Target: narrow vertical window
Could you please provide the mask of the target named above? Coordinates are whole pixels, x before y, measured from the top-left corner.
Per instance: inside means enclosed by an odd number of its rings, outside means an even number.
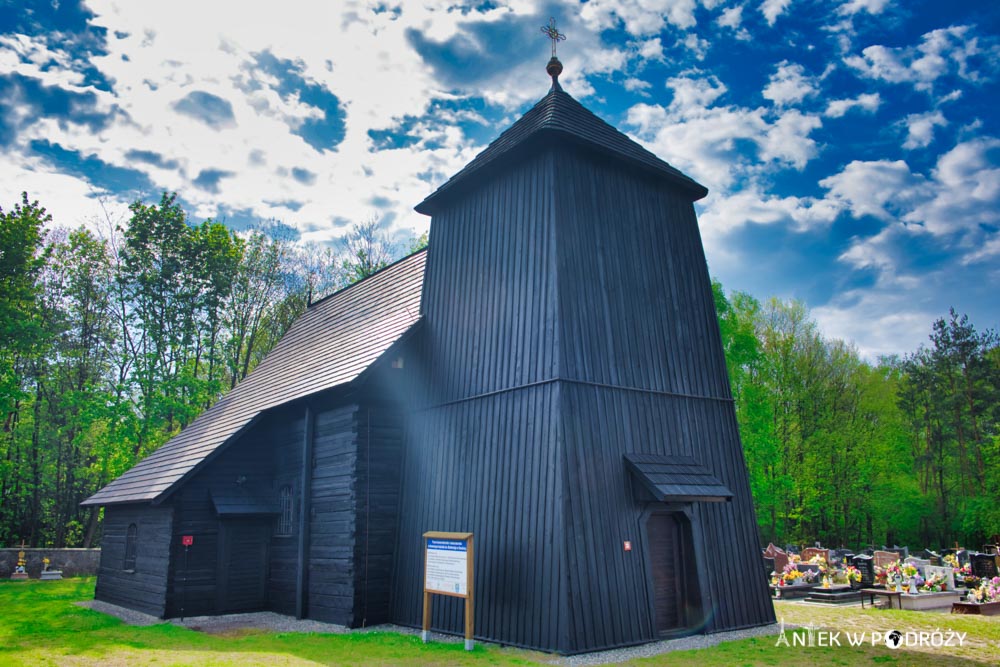
[[[126,537],[123,570],[134,570],[136,565],[137,545],[137,525],[133,523],[128,526]]]
[[[291,485],[283,485],[279,491],[279,514],[277,532],[277,536],[290,536],[292,533],[293,519],[293,497]]]

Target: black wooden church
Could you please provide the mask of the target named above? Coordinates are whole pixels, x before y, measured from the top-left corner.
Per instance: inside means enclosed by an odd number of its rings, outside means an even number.
[[[268,610],[357,627],[387,622],[418,626],[421,618],[424,531],[469,531],[475,534],[476,635],[483,639],[567,654],[645,642],[675,633],[714,632],[770,623],[775,620],[760,562],[755,518],[693,202],[708,191],[607,124],[562,90],[554,57],[551,92],[416,209],[431,216],[430,246],[311,306],[255,371],[177,436],[84,503],[105,506],[105,536],[95,597],[162,617]],[[462,632],[461,602],[440,597],[435,603],[435,625],[443,631]]]

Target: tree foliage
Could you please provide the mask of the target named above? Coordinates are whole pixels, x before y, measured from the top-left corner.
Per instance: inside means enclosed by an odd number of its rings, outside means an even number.
[[[9,212],[0,211],[0,419],[0,544],[25,539],[30,545],[75,546],[92,544],[99,531],[99,511],[79,508],[79,503],[170,438],[249,374],[312,300],[370,274],[391,260],[394,249],[374,225],[359,225],[338,241],[339,252],[322,245],[297,243],[275,222],[238,235],[217,221],[191,222],[174,194],[164,193],[157,203],[133,202],[126,219],[101,224],[102,235],[86,229],[50,229],[52,220],[39,204],[26,197]]]
[[[1000,489],[1000,459],[994,458],[998,443],[998,340],[993,332],[978,333],[965,317],[954,314],[933,324],[931,345],[903,359],[884,359],[872,365],[841,341],[824,339],[803,304],[772,299],[763,304],[744,292],[726,294],[719,283],[712,284],[762,541],[848,545],[904,543],[939,546],[958,540],[977,545],[1000,530],[995,500]]]

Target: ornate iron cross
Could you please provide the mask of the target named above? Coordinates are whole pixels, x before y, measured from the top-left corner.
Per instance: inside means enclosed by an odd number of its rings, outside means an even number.
[[[556,48],[558,41],[566,41],[566,36],[557,30],[554,17],[550,17],[549,24],[541,27],[541,31],[546,34],[551,41],[551,54],[554,59],[556,56]]]

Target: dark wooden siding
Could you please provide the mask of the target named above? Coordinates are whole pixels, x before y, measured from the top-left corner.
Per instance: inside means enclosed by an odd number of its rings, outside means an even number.
[[[563,632],[565,600],[561,593],[562,530],[558,527],[560,452],[556,386],[558,351],[553,201],[551,197],[552,155],[544,152],[529,159],[434,216],[424,291],[424,358],[430,379],[432,405],[408,415],[393,609],[396,622],[420,625],[423,557],[421,534],[427,530],[475,532],[476,635],[522,646],[553,648]],[[461,603],[440,596],[434,600],[434,627],[453,632],[462,631]]]
[[[635,605],[636,593],[644,588],[646,544],[625,554],[621,542],[634,538],[643,507],[635,500],[621,459],[624,452],[690,455],[711,469],[735,494],[731,503],[698,503],[696,509],[701,539],[695,550],[700,567],[724,557],[738,580],[745,582],[745,595],[733,596],[720,577],[707,576],[706,609],[711,609],[709,631],[773,622],[773,611],[757,562],[759,545],[743,453],[738,434],[705,259],[693,207],[684,196],[614,162],[599,160],[580,151],[565,151],[555,159],[559,282],[560,376],[568,381],[562,390],[566,438],[565,463],[569,541],[584,547],[570,552],[571,602],[574,606],[573,644],[579,651],[652,639],[651,605]]]
[[[235,494],[245,487],[260,497],[271,497],[275,492],[278,449],[274,447],[275,441],[293,443],[297,434],[301,444],[301,417],[278,416],[263,419],[242,435],[180,488],[169,501],[176,510],[173,533],[168,616],[186,615],[218,614],[219,594],[220,520],[211,501],[212,494]],[[185,556],[181,535],[193,535],[194,543]],[[284,584],[271,583],[268,588],[268,593]],[[283,589],[278,598],[283,601],[289,594]]]
[[[745,585],[745,594],[734,597],[715,575],[693,584],[715,631],[772,622],[773,614],[760,570],[753,510],[697,223],[688,197],[628,167],[570,146],[543,147],[435,211],[424,288],[424,352],[431,379],[430,406],[416,410],[408,424],[397,558],[394,613],[398,623],[419,624],[422,558],[420,534],[427,530],[473,531],[476,535],[476,634],[509,643],[573,653],[656,639],[644,522],[651,508],[634,496],[623,459],[624,452],[692,455],[734,491],[732,503],[691,506],[693,550],[702,564],[724,558]],[[461,630],[458,602],[436,600],[435,627],[454,632]],[[632,552],[622,550],[625,539],[634,542]]]
[[[350,626],[354,620],[356,519],[357,405],[350,405],[316,411],[310,528],[307,617]]]
[[[548,383],[416,413],[409,418],[400,519],[394,614],[397,623],[420,625],[423,557],[421,533],[430,530],[475,532],[475,635],[521,646],[563,649],[566,619],[565,574],[561,566],[566,546],[558,510],[562,493],[557,409],[558,393],[556,383]],[[462,604],[454,599],[437,596],[434,601],[434,628],[455,633],[462,632]]]
[[[391,619],[391,586],[399,504],[402,451],[402,417],[397,405],[372,403],[368,402],[357,413],[358,448],[356,482],[356,538],[355,551],[356,575],[353,625],[362,627],[387,622]]]
[[[268,439],[273,452],[274,478],[273,487],[275,496],[282,485],[291,485],[293,516],[291,536],[273,535],[270,547],[270,575],[268,583],[268,605],[270,609],[279,613],[295,615],[296,576],[298,571],[297,542],[299,530],[301,486],[301,472],[304,431],[304,406],[292,405],[274,414],[268,424]]]
[[[164,617],[168,575],[168,566],[173,516],[172,508],[146,505],[118,505],[105,508],[104,531],[101,546],[101,557],[95,596],[98,600],[138,610],[159,617]],[[137,527],[137,551],[134,571],[128,572],[123,569],[126,535],[129,525],[134,523]]]
[[[558,342],[555,314],[556,287],[554,271],[554,204],[547,194],[551,186],[552,162],[550,154],[538,154],[435,217],[431,229],[431,242],[424,284],[423,307],[428,326],[424,358],[428,359],[433,403],[438,404],[551,379],[556,375]]]

